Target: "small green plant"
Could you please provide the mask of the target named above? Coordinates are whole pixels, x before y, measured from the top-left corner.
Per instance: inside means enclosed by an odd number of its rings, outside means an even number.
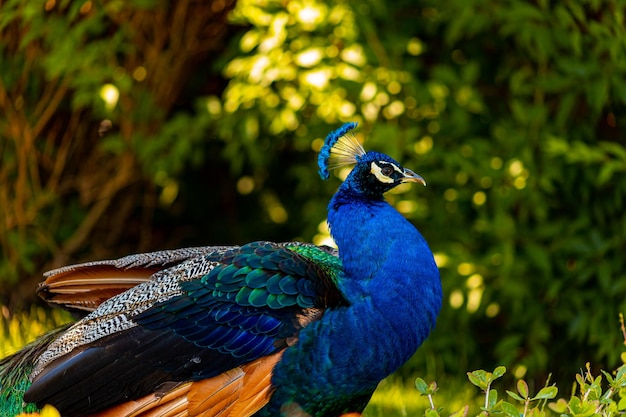
[[[428,417],[434,416],[438,416],[441,409],[437,410],[434,403],[433,398],[434,394],[438,391],[438,387],[436,382],[432,382],[428,384],[421,378],[417,378],[415,382],[416,388],[421,395],[427,396],[430,404],[430,409],[426,410],[425,415]]]
[[[480,409],[482,410],[481,414],[487,413],[493,409],[496,404],[498,396],[497,391],[491,389],[491,383],[505,374],[506,370],[505,366],[499,366],[492,372],[487,372],[483,370],[477,370],[472,372],[468,372],[468,378],[470,382],[481,389],[485,394],[485,399],[484,406]]]
[[[507,390],[508,400],[499,399],[498,391],[492,384],[506,373],[506,368],[502,366],[497,367],[493,372],[478,370],[467,373],[470,383],[482,390],[484,397],[476,417],[500,416],[511,417],[544,417],[548,416],[571,417],[615,417],[623,415],[626,411],[626,354],[622,358],[625,364],[613,372],[601,370],[599,375],[594,375],[591,370],[591,365],[587,363],[584,371],[576,375],[576,383],[577,389],[569,399],[560,398],[553,402],[558,393],[558,388],[548,382],[536,394],[532,394],[527,382],[522,379],[517,380],[515,391]],[[428,398],[430,407],[424,411],[424,417],[441,417],[445,415],[443,408],[435,405],[435,394],[440,390],[436,382],[427,383],[419,377],[414,383],[419,394]],[[467,417],[470,411],[470,405],[466,405],[462,408],[448,416],[452,417]]]
[[[576,375],[576,381],[578,386],[579,394],[571,397],[568,401],[561,399],[554,403],[550,403],[549,407],[553,412],[574,417],[583,417],[600,415],[607,417],[618,415],[622,415],[626,409],[626,366],[622,365],[617,371],[612,374],[605,371],[600,371],[605,377],[608,387],[605,391],[603,387],[602,375],[593,376],[589,364],[586,364],[586,370]],[[614,398],[617,392],[619,399]]]
[[[507,393],[510,397],[524,405],[524,409],[522,416],[534,415],[535,416],[545,416],[546,414],[544,410],[547,400],[555,398],[558,392],[557,386],[545,386],[535,395],[531,397],[529,390],[528,385],[525,381],[520,379],[517,383],[517,393],[508,390]],[[499,405],[501,410],[507,415],[511,417],[519,417],[520,415],[516,406],[503,400]],[[537,404],[532,408],[530,408],[531,403]]]

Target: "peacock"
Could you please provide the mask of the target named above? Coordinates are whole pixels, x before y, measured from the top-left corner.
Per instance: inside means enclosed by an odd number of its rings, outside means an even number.
[[[441,279],[431,250],[419,231],[384,199],[384,193],[405,182],[425,184],[423,178],[383,153],[364,150],[354,134],[357,123],[347,123],[328,135],[317,157],[321,179],[329,179],[329,169],[355,165],[329,202],[327,220],[337,249],[300,242],[275,243],[262,241],[236,246],[200,247],[132,255],[115,260],[88,262],[47,272],[37,292],[48,302],[83,315],[76,323],[54,331],[0,363],[0,415],[9,416],[51,404],[65,417],[88,416],[298,416],[325,416],[360,415],[380,381],[404,364],[418,349],[435,325],[442,303]]]

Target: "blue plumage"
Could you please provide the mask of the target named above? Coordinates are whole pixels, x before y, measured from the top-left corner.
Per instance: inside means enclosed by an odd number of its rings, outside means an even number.
[[[328,205],[328,225],[340,251],[299,243],[256,242],[238,247],[197,248],[141,255],[71,267],[53,272],[42,288],[49,300],[76,309],[90,305],[87,298],[105,299],[97,285],[110,289],[111,276],[119,277],[129,288],[101,303],[95,310],[59,336],[38,347],[43,352],[30,364],[32,384],[24,396],[25,401],[58,406],[64,416],[73,417],[101,411],[103,416],[128,414],[126,400],[135,399],[142,412],[158,408],[167,416],[165,400],[187,405],[186,412],[207,415],[254,416],[333,416],[362,411],[380,381],[408,360],[432,330],[441,305],[442,294],[438,271],[431,252],[421,234],[384,199],[383,194],[405,181],[425,184],[422,178],[385,154],[365,151],[352,133],[357,123],[348,123],[328,135],[317,159],[321,178],[328,178],[330,169],[351,164],[355,165]],[[2,381],[8,365],[0,365],[0,399],[7,392]],[[67,298],[74,287],[78,296]]]
[[[276,415],[286,404],[295,403],[310,415],[337,415],[354,410],[354,400],[367,402],[379,382],[409,359],[432,329],[441,306],[442,294],[438,271],[431,252],[425,240],[416,229],[383,199],[383,193],[404,181],[423,182],[422,178],[402,167],[392,158],[375,151],[358,156],[357,164],[330,202],[328,210],[328,221],[332,235],[339,248],[342,270],[337,285],[348,301],[350,307],[327,311],[322,318],[301,331],[296,349],[287,350],[282,361],[277,364],[273,380],[276,391],[268,406],[260,415]],[[354,126],[349,124],[327,137],[326,146],[337,144],[337,132],[343,134]],[[320,154],[320,170],[324,170],[328,153]],[[389,174],[382,177],[372,173],[378,169]]]

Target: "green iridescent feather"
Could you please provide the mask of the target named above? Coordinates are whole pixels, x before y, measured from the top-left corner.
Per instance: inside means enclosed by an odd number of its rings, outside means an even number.
[[[29,377],[33,367],[34,361],[60,333],[66,330],[68,326],[63,326],[50,332],[17,353],[13,355],[0,360],[0,416],[15,416],[21,413],[33,413],[41,410],[33,403],[25,403],[23,399],[24,394],[31,384]]]

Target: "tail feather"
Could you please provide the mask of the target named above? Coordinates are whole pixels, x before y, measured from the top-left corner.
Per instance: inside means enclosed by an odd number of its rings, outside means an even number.
[[[231,247],[196,247],[131,255],[119,259],[96,261],[66,266],[45,273],[46,280],[40,284],[37,291],[42,298],[52,305],[58,306],[83,316],[97,308],[102,302],[139,284],[154,278],[154,274],[192,258],[226,250]]]
[[[22,413],[26,413],[38,411],[37,405],[30,403],[25,403],[23,399],[24,394],[31,384],[29,378],[35,362],[37,358],[59,334],[66,330],[70,325],[66,325],[58,328],[46,334],[14,354],[0,360],[0,416],[14,416]]]
[[[40,284],[37,291],[40,297],[50,304],[84,315],[94,310],[104,301],[141,283],[150,280],[153,273],[158,272],[158,268],[142,268],[120,269],[113,265],[89,265],[85,266],[79,265],[71,269],[65,269],[60,272],[48,276],[45,281]]]
[[[134,400],[111,407],[103,411],[91,415],[88,417],[180,417],[250,417],[267,403],[272,392],[271,381],[271,371],[282,356],[282,351],[238,367],[212,378],[194,382],[189,382],[169,387],[163,387],[162,392],[156,392]]]

